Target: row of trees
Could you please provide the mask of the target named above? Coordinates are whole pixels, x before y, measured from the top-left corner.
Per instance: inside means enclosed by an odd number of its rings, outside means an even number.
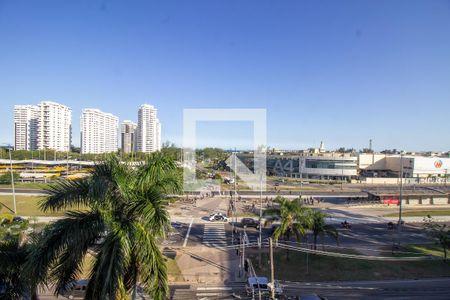
[[[39,204],[42,211],[59,211],[71,209],[65,213],[65,217],[48,225],[42,232],[30,236],[27,242],[22,242],[19,238],[0,243],[0,282],[7,294],[6,299],[18,299],[25,295],[35,295],[38,287],[44,285],[52,288],[55,294],[60,294],[67,290],[81,274],[84,262],[88,253],[94,253],[94,261],[90,269],[89,282],[86,293],[86,299],[126,299],[130,294],[135,298],[138,285],[155,299],[165,299],[168,294],[168,282],[165,261],[158,245],[170,227],[170,220],[167,208],[168,200],[165,195],[181,192],[180,173],[174,161],[161,153],[156,153],[146,157],[145,163],[138,168],[132,168],[128,165],[120,163],[120,158],[113,156],[94,167],[91,176],[75,181],[60,181],[49,188],[49,196]]]
[[[60,152],[49,149],[39,150],[15,150],[11,151],[11,156],[13,160],[37,159],[40,160],[78,160],[101,161],[106,159],[112,153],[102,154],[81,154],[79,148],[71,147],[71,150],[67,152]],[[218,161],[225,160],[228,156],[227,152],[218,148],[204,148],[202,149],[196,149],[196,156],[203,160]],[[162,146],[161,152],[174,160],[182,160],[182,148],[178,147],[174,144],[166,141]],[[115,153],[122,159],[127,160],[144,160],[148,154],[140,152],[124,153],[119,150]],[[9,159],[9,150],[5,148],[0,148],[0,159]]]
[[[3,172],[5,173],[0,173],[0,184],[11,184],[12,181],[11,174],[10,172]],[[12,172],[13,177],[14,181],[16,181],[20,179],[20,177],[18,173],[16,172]]]
[[[272,223],[275,221],[280,221],[280,225],[273,231],[273,237],[276,241],[281,237],[289,241],[293,236],[299,242],[303,237],[307,242],[307,231],[310,230],[313,235],[313,241],[314,249],[317,249],[318,238],[322,237],[322,242],[325,235],[332,237],[338,242],[338,230],[333,226],[325,223],[327,214],[319,210],[312,209],[303,205],[303,201],[299,198],[291,200],[279,196],[274,200],[275,206],[264,211],[264,216],[266,216],[267,223]]]

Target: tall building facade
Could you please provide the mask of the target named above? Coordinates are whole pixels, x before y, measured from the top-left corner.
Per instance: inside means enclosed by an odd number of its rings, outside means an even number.
[[[37,141],[38,149],[50,149],[58,151],[69,151],[71,143],[71,131],[72,113],[70,108],[61,104],[49,101],[43,101],[38,106],[39,110],[38,125],[38,134]]]
[[[112,114],[103,112],[97,109],[84,109],[81,114],[80,123],[81,153],[105,153],[116,152],[118,149],[118,118]]]
[[[127,120],[126,120],[122,122],[121,127],[121,149],[123,153],[128,153],[135,152],[136,150],[136,134],[137,124],[131,121]]]
[[[153,106],[148,104],[144,104],[139,108],[138,115],[137,140],[137,152],[153,152],[161,150],[161,125],[157,116],[157,109]]]
[[[28,105],[15,105],[14,110],[14,122],[15,144],[15,150],[36,150],[38,146],[37,144],[38,130],[38,126],[39,110],[38,106]]]
[[[42,101],[38,106],[30,105],[15,105],[14,110],[15,149],[20,150],[52,149],[58,151],[69,151],[71,143],[71,109],[64,105],[49,101]]]

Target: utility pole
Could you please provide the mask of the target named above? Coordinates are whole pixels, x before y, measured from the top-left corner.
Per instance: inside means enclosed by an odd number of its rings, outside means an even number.
[[[401,154],[400,157],[401,158],[400,163],[400,183],[399,202],[399,213],[398,230],[398,247],[400,248],[401,243],[402,217],[402,203],[403,183],[403,154]]]
[[[234,182],[234,193],[230,191],[230,207],[229,211],[231,216],[232,236],[232,245],[234,245],[234,212],[234,204],[235,206],[234,199],[236,191],[236,182]],[[233,151],[233,166],[235,170],[235,154]],[[237,175],[234,175],[234,181],[236,176]]]
[[[271,294],[271,299],[274,300],[275,298],[275,288],[274,271],[273,253],[273,243],[272,238],[269,238],[270,256],[271,275],[271,281],[272,285]]]
[[[309,252],[306,252],[306,274],[309,274]]]
[[[35,176],[34,165],[34,161],[33,150],[31,150],[31,163],[32,173],[34,174],[33,177],[33,182],[35,182]]]
[[[68,178],[69,174],[69,151],[67,151],[66,162],[66,175]]]
[[[246,244],[245,239],[246,239],[245,226],[244,228],[244,234],[242,240],[242,262],[243,274],[243,278],[245,275],[245,248]]]
[[[239,275],[241,278],[241,274],[243,278],[243,272],[244,274],[243,270],[244,266],[242,258],[243,257],[243,253],[241,250],[241,258],[239,264]],[[240,232],[240,242],[239,249],[244,248],[242,245],[243,240],[242,236],[242,232]]]
[[[262,206],[263,208],[262,201],[262,196],[263,198],[262,191],[263,193],[262,173],[260,175],[260,204],[259,221],[259,249],[261,249],[262,243]]]
[[[233,214],[235,218],[236,224],[237,222],[237,218],[235,213],[236,211],[236,205],[237,189],[237,185],[236,168],[236,150],[235,148],[234,155],[234,197],[233,210]]]
[[[341,181],[341,190],[343,190],[344,173],[344,153],[342,154],[341,169],[341,176],[342,174]]]
[[[10,167],[11,180],[13,195],[13,206],[14,214],[18,213],[17,212],[16,199],[15,192],[14,179],[12,163],[12,158],[11,151],[12,153],[12,148],[9,148]]]

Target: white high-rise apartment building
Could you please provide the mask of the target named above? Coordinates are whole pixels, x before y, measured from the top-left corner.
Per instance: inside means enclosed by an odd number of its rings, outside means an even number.
[[[37,150],[38,125],[39,110],[38,106],[28,105],[15,105],[14,110],[14,120],[15,142],[15,150]]]
[[[39,107],[38,130],[38,137],[37,139],[38,149],[50,149],[58,151],[69,151],[71,143],[71,129],[72,113],[70,108],[61,104],[49,101],[43,101],[37,106]]]
[[[121,149],[123,153],[128,153],[135,152],[136,150],[136,132],[137,124],[131,121],[127,120],[126,120],[122,122],[121,127]]]
[[[106,113],[96,109],[83,109],[80,120],[81,144],[81,153],[105,153],[116,152],[118,149],[118,127],[119,121],[117,117],[110,113]]]
[[[153,106],[148,104],[144,104],[139,108],[138,115],[137,142],[137,152],[150,152],[159,151],[161,148],[161,125],[157,117],[157,109]]]

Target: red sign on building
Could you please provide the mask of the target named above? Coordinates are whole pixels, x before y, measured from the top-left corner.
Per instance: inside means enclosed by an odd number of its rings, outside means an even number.
[[[396,204],[398,205],[399,203],[399,199],[395,197],[391,196],[388,196],[383,198],[383,203],[386,204]]]

